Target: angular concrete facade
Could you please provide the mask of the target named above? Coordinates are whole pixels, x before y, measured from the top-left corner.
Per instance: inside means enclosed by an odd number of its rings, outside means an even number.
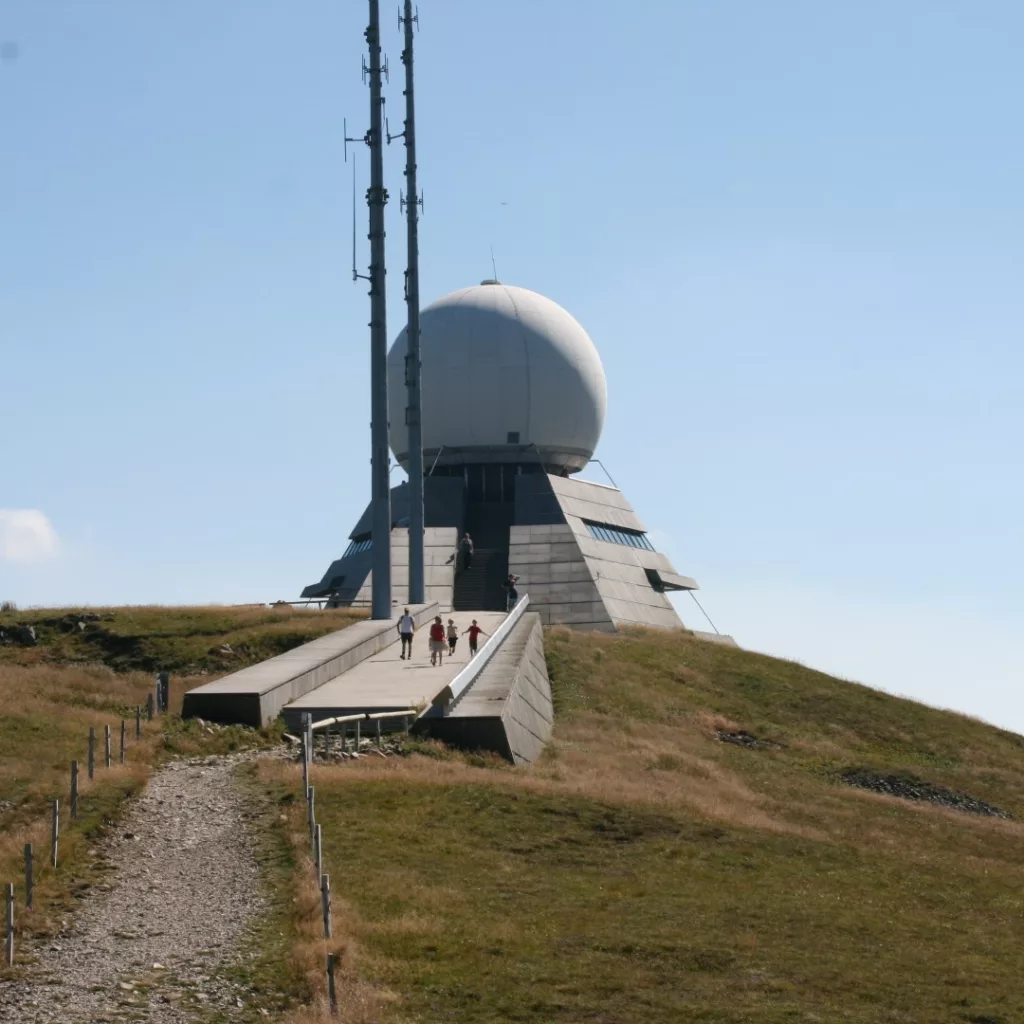
[[[479,676],[447,715],[426,714],[417,725],[418,729],[447,743],[467,749],[490,750],[518,765],[532,762],[539,756],[551,735],[554,717],[551,692],[544,654],[541,616],[529,610],[494,654]]]
[[[649,548],[601,539],[614,536],[627,539],[646,538],[646,530],[622,492],[612,487],[583,480],[548,476],[552,496],[563,522],[511,527],[509,558],[510,571],[520,576],[520,588],[530,595],[531,603],[546,624],[564,624],[575,628],[613,631],[619,626],[637,625],[676,629],[684,626],[665,591],[698,589],[696,581],[678,575],[666,556]]]
[[[306,588],[302,596],[335,596],[330,603],[339,606],[369,606],[372,593],[372,551],[353,543],[353,550],[331,564],[320,583]],[[428,604],[436,603],[441,613],[452,609],[458,529],[453,527],[427,527],[424,532],[424,561],[425,599]],[[392,605],[399,610],[408,603],[409,536],[407,527],[394,527],[391,536],[392,568]]]
[[[684,628],[667,592],[699,589],[694,579],[678,574],[665,555],[654,550],[641,520],[620,490],[610,486],[545,471],[541,465],[499,465],[440,466],[444,475],[426,480],[426,597],[446,611],[504,608],[504,592],[499,587],[506,571],[520,576],[520,592],[527,592],[543,623],[607,631],[630,625],[675,629]],[[351,534],[351,552],[331,565],[321,582],[305,588],[304,597],[335,593],[333,603],[363,605],[370,597],[369,521],[365,514]],[[408,535],[403,523],[407,489],[404,484],[392,490],[395,526],[391,534],[395,607],[404,604],[408,577]],[[487,559],[495,570],[484,591],[467,573],[456,573],[457,540],[466,529],[471,530],[477,546],[476,569]]]

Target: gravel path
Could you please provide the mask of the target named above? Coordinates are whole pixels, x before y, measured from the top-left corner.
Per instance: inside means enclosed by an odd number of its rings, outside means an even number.
[[[0,1019],[5,1024],[75,1024],[127,1020],[188,1024],[216,1009],[229,1015],[240,1013],[246,995],[220,973],[240,956],[239,941],[247,925],[261,908],[257,866],[245,825],[245,814],[233,770],[245,754],[224,758],[201,758],[173,762],[154,774],[144,793],[134,800],[115,837],[99,852],[113,870],[81,903],[67,932],[34,950],[38,961],[28,981],[0,983]]]

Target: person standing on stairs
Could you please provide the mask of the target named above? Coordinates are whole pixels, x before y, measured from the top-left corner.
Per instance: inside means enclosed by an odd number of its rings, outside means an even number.
[[[411,646],[415,629],[415,623],[407,607],[396,626],[401,639],[401,660],[405,660],[407,656],[411,661]]]
[[[463,571],[468,570],[472,565],[474,549],[474,545],[471,537],[468,532],[463,535],[460,547],[462,558],[462,567]]]
[[[519,580],[519,576],[510,573],[502,586],[507,592],[506,613],[511,612],[518,600],[518,594],[516,584]]]
[[[431,665],[438,665],[443,663],[443,655],[446,648],[446,638],[444,625],[440,616],[436,616],[430,627],[429,635],[430,639],[429,643],[431,658]]]

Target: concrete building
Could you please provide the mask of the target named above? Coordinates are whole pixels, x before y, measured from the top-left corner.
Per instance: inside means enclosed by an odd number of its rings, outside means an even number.
[[[612,631],[624,624],[682,628],[667,592],[698,589],[694,580],[677,573],[665,555],[656,552],[641,521],[618,489],[573,477],[592,459],[603,428],[607,402],[606,378],[596,349],[583,327],[559,305],[528,289],[487,281],[441,298],[421,312],[422,409],[427,600],[453,610],[504,609],[504,584],[509,571],[520,576],[520,591],[530,593],[531,607],[543,623]],[[368,598],[372,536],[369,507],[353,530],[347,550],[331,564],[320,581],[305,588],[303,597],[328,597],[339,606],[363,602]],[[407,340],[403,330],[389,352],[390,442],[399,464],[407,465],[404,374]],[[408,559],[408,485],[402,484],[392,490],[392,544],[396,606],[405,603]],[[476,547],[471,567],[465,568],[457,557],[458,540],[468,531]]]

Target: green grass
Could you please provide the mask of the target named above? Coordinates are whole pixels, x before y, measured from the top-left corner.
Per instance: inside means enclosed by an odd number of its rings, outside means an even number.
[[[1005,1022],[1024,1021],[1024,894],[1020,881],[1022,825],[879,796],[840,784],[837,773],[851,764],[911,773],[1024,815],[1024,746],[1018,736],[957,715],[891,697],[782,661],[667,634],[599,636],[551,630],[545,640],[558,708],[555,737],[541,762],[524,771],[443,753],[313,770],[328,869],[345,880],[342,920],[362,978],[381,995],[377,1008],[356,1020],[634,1024],[667,1021]],[[719,742],[715,730],[739,728],[777,741],[782,748],[753,750]]]
[[[363,612],[344,609],[328,610],[255,605],[214,607],[160,607],[90,608],[78,613],[73,609],[41,609],[0,613],[0,627],[26,623],[36,628],[38,647],[0,646],[0,663],[27,665],[40,664],[100,663],[118,671],[167,671],[184,674],[207,673],[220,675],[276,655],[365,617]],[[85,630],[79,630],[74,622],[84,614],[99,615],[99,620],[84,622]],[[220,650],[224,644],[231,646],[231,653]]]
[[[1024,891],[1020,882],[1024,827],[1024,738],[781,661],[672,634],[587,635],[554,629],[544,638],[557,708],[556,733],[542,760],[526,770],[412,739],[408,756],[313,768],[318,810],[335,900],[335,949],[342,957],[342,1020],[471,1024],[818,1021],[1007,1024],[1024,1020]],[[338,621],[266,609],[121,609],[101,625],[123,645],[62,633],[39,612],[41,644],[31,651],[0,648],[0,870],[15,878],[24,835],[37,834],[45,848],[45,802],[63,789],[69,756],[83,757],[87,726],[117,721],[149,692],[152,660],[205,669],[209,676],[176,676],[175,703],[184,687],[231,669],[211,653],[227,638],[243,660]],[[250,941],[257,959],[237,969],[238,978],[261,988],[252,1005],[278,1014],[322,992],[323,946],[296,766],[268,760],[249,780],[269,904]],[[100,773],[58,873],[44,882],[44,917],[67,913],[69,894],[98,877],[87,849],[160,757],[277,742],[277,732],[215,731],[172,718],[151,728],[125,768]],[[1015,816],[1007,822],[876,795],[842,784],[841,773],[851,767],[918,778],[992,803]],[[778,745],[756,750],[720,742],[717,732],[743,730]],[[290,1012],[289,1020],[319,1021],[320,1011]]]

